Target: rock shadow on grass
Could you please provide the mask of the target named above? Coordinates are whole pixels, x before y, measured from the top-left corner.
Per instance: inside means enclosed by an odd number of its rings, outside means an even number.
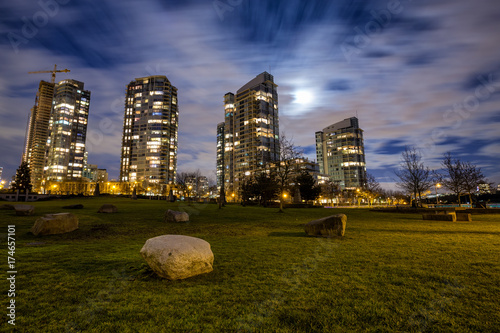
[[[306,238],[309,236],[303,232],[271,232],[267,235],[270,237],[297,237]]]

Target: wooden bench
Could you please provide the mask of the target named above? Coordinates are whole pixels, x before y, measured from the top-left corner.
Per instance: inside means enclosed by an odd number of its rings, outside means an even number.
[[[455,212],[451,212],[449,213],[444,213],[446,214],[441,213],[433,214],[423,214],[422,216],[423,220],[432,220],[445,221],[449,221],[456,222],[457,219],[456,214]]]
[[[434,214],[423,214],[423,220],[431,220],[450,221],[454,222],[459,221],[463,221],[472,222],[472,219],[471,214],[467,213],[462,213],[446,211],[436,211],[436,213]]]

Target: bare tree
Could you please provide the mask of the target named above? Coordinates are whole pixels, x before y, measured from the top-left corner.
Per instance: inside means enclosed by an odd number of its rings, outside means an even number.
[[[399,169],[394,172],[400,181],[396,185],[404,191],[412,194],[416,201],[417,195],[420,202],[422,193],[426,191],[432,187],[434,183],[434,179],[432,171],[428,167],[424,166],[420,152],[416,148],[407,146],[402,153],[402,156]]]
[[[285,134],[281,134],[280,139],[279,145],[280,149],[279,155],[279,159],[276,163],[276,174],[280,192],[279,202],[280,200],[280,212],[283,212],[284,193],[289,183],[294,168],[297,164],[296,160],[302,157],[303,154],[299,147],[295,146],[292,140],[288,139]]]
[[[321,195],[327,199],[331,202],[333,202],[333,198],[338,198],[339,194],[341,193],[341,189],[339,185],[329,179],[324,182],[324,183],[320,185],[321,189]]]
[[[472,199],[472,192],[478,188],[479,184],[487,182],[484,177],[480,168],[473,164],[469,162],[464,162],[466,163],[462,163],[463,167],[463,191],[468,194],[471,206],[473,204]]]
[[[472,204],[472,192],[482,183],[486,182],[483,174],[480,168],[470,162],[463,162],[458,159],[453,159],[451,153],[447,152],[444,156],[442,163],[445,171],[445,175],[441,180],[444,186],[455,193],[458,199],[458,203],[460,204],[460,198],[462,194],[469,196],[470,203]]]
[[[187,195],[189,201],[193,192],[198,193],[199,189],[199,183],[200,171],[198,170],[194,172],[183,172],[177,173],[176,180],[177,184],[179,188],[183,193],[184,195],[188,194]]]
[[[447,152],[444,156],[442,163],[444,169],[445,175],[439,178],[439,182],[445,187],[457,195],[458,203],[460,205],[460,199],[463,189],[462,182],[463,184],[463,166],[461,161],[457,159],[452,158],[451,153]]]
[[[366,182],[363,188],[363,192],[364,194],[367,198],[369,202],[370,206],[372,205],[374,200],[377,196],[381,195],[383,191],[376,179],[372,174],[368,173],[366,175]]]

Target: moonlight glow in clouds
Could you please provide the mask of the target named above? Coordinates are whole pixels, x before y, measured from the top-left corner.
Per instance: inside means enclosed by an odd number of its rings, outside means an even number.
[[[315,159],[315,131],[357,114],[364,133],[367,168],[382,184],[394,182],[394,170],[406,145],[416,146],[424,151],[424,161],[430,168],[439,168],[443,154],[449,151],[463,160],[477,163],[491,182],[500,183],[500,51],[497,33],[500,29],[500,7],[497,0],[400,1],[397,14],[385,19],[381,16],[393,2],[385,0],[350,0],[328,1],[279,0],[223,1],[225,10],[215,10],[212,1],[201,0],[179,1],[168,0],[124,1],[99,0],[77,1],[59,1],[57,10],[44,9],[39,3],[52,3],[21,0],[0,3],[0,121],[0,166],[4,167],[3,179],[9,181],[20,163],[27,121],[40,80],[50,80],[50,74],[26,74],[30,71],[50,70],[55,64],[72,72],[57,74],[56,80],[73,79],[84,82],[91,95],[88,126],[87,143],[90,163],[107,169],[111,178],[118,178],[120,158],[125,87],[133,79],[153,75],[165,75],[178,90],[179,105],[178,172],[199,171],[215,179],[216,143],[216,125],[224,119],[223,96],[230,91],[234,92],[257,75],[270,68],[278,86],[280,127],[311,159]],[[482,95],[468,117],[464,117],[477,88],[482,84],[477,77],[491,79],[490,90],[481,89]],[[16,52],[8,36],[22,37]],[[346,60],[342,46],[354,50]]]

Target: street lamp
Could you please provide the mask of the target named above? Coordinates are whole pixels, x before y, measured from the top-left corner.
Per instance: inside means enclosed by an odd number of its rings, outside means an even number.
[[[437,192],[437,188],[440,188],[441,186],[440,182],[439,184],[438,182],[435,186],[436,202],[436,204],[440,204],[439,203]]]

